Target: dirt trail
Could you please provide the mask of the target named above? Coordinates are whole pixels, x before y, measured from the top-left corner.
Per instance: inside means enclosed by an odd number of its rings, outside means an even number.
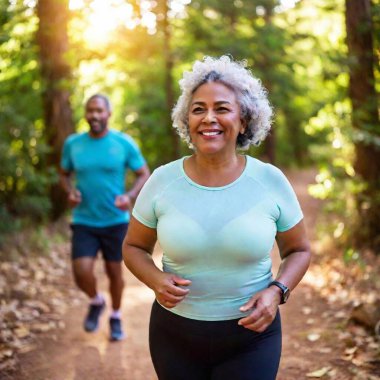
[[[82,322],[85,312],[85,297],[83,304],[70,307],[64,319],[67,328],[62,331],[41,336],[37,343],[37,349],[22,356],[20,368],[11,378],[17,380],[111,380],[115,379],[140,380],[157,379],[151,363],[148,347],[148,322],[153,293],[125,270],[126,289],[124,295],[123,318],[128,337],[124,341],[115,343],[108,342],[108,310],[103,316],[99,331],[93,334],[88,334],[82,331]],[[293,293],[287,304],[281,307],[283,324],[283,353],[278,380],[298,380],[307,379],[306,374],[316,370],[330,363],[337,364],[337,359],[334,355],[333,342],[328,339],[311,343],[307,338],[308,334],[320,331],[329,331],[335,328],[328,319],[321,318],[321,313],[329,307],[307,284],[301,284]],[[307,193],[307,184],[313,182],[314,172],[308,171],[288,175],[298,195],[305,214],[308,231],[312,235],[320,206],[319,202],[311,198]],[[100,289],[106,291],[105,276],[99,262],[97,270],[101,278]],[[339,370],[333,378],[338,380],[353,379]],[[274,252],[274,265],[278,265],[277,253]],[[309,310],[308,315],[301,311]]]

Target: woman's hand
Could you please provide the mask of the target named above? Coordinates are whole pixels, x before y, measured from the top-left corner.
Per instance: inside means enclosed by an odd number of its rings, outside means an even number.
[[[248,329],[252,330],[256,332],[261,332],[265,331],[268,326],[272,323],[276,315],[277,311],[279,305],[281,300],[281,296],[279,292],[275,287],[271,287],[261,291],[256,294],[244,305],[240,309],[240,311],[245,312],[249,310],[253,310],[248,316],[243,318],[239,320],[238,324]]]
[[[183,289],[182,286],[187,286],[191,285],[191,281],[190,281],[169,273],[161,272],[157,279],[153,288],[158,302],[162,305],[168,308],[173,308],[184,299],[189,292],[189,289]]]

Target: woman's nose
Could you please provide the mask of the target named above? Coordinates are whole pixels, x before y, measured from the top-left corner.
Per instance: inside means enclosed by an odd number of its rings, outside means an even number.
[[[203,117],[203,122],[207,123],[211,123],[216,121],[215,114],[213,110],[208,110],[206,114],[204,118]]]

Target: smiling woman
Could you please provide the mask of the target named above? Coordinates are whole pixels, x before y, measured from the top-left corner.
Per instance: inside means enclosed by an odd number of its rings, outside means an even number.
[[[186,379],[245,380],[275,380],[281,353],[281,322],[278,306],[286,302],[290,293],[302,278],[308,266],[310,257],[309,246],[302,220],[302,212],[294,192],[283,173],[273,166],[237,151],[259,143],[266,137],[271,125],[272,109],[260,80],[253,75],[244,62],[236,62],[226,55],[219,58],[208,57],[194,63],[191,71],[184,73],[180,83],[182,93],[172,113],[175,128],[194,151],[192,155],[169,163],[155,170],[144,186],[135,203],[123,250],[124,261],[133,274],[155,292],[156,298],[152,308],[149,331],[150,350],[154,367],[160,380]],[[271,249],[276,238],[282,261],[277,277],[272,275]],[[157,267],[151,256],[157,239],[163,250],[162,269]]]

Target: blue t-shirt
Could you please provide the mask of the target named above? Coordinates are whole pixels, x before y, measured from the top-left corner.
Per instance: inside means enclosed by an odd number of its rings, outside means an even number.
[[[127,169],[138,170],[144,165],[145,161],[137,146],[129,136],[120,132],[109,130],[107,134],[100,138],[92,138],[89,133],[75,134],[68,137],[64,143],[61,161],[61,167],[66,171],[75,173],[76,186],[82,194],[82,202],[73,209],[73,224],[80,224],[95,227],[105,227],[128,222],[130,213],[118,209],[114,204],[116,196],[125,193],[125,181]]]
[[[156,169],[144,186],[137,199],[132,214],[136,219],[148,227],[157,229],[158,240],[163,250],[163,270],[192,281],[189,294],[175,307],[169,310],[179,315],[192,319],[213,321],[239,318],[248,314],[240,312],[239,308],[247,302],[252,295],[267,287],[272,278],[270,253],[274,243],[277,231],[285,231],[296,225],[303,217],[299,203],[290,184],[282,172],[275,167],[246,155],[246,167],[238,179],[224,187],[205,187],[194,182],[186,174],[183,168],[183,162],[186,157]]]

